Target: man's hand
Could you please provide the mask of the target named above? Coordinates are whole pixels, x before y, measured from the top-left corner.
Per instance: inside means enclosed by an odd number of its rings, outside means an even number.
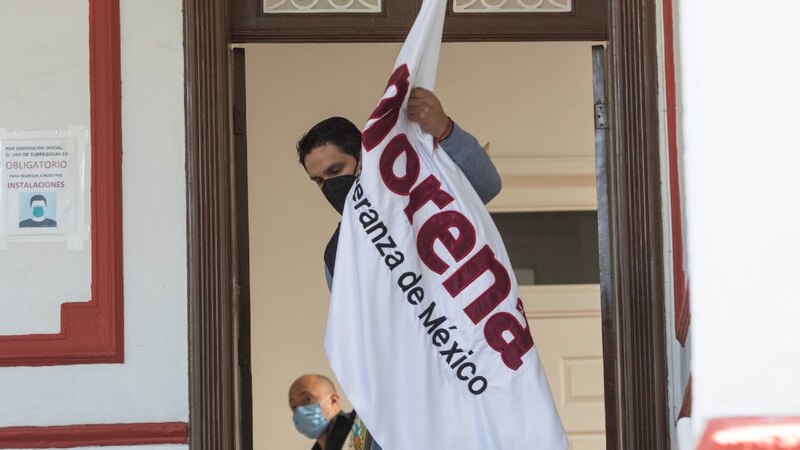
[[[408,116],[409,120],[420,125],[423,131],[436,137],[441,137],[449,132],[450,123],[450,119],[444,112],[441,104],[437,97],[431,92],[422,88],[414,88],[411,92],[408,103]]]

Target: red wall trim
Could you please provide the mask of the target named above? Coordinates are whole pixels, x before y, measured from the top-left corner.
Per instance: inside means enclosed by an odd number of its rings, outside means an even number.
[[[800,449],[800,417],[734,417],[730,418],[719,418],[710,420],[698,446],[698,450],[779,450]]]
[[[684,388],[684,394],[681,406],[679,413],[678,418],[691,417],[692,407],[692,379],[690,375],[686,384]]]
[[[674,55],[673,4],[672,0],[663,0],[664,40],[664,62],[667,126],[670,205],[672,220],[672,236],[674,291],[675,317],[676,336],[681,345],[685,345],[688,332],[690,319],[689,306],[689,288],[684,266],[682,222],[680,188],[679,155],[677,137],[677,105]]]
[[[93,446],[165,444],[184,444],[188,442],[188,424],[181,422],[168,422],[162,423],[99,424],[37,427],[16,427],[0,428],[0,449],[31,448],[67,448]]]
[[[32,366],[91,363],[120,363],[124,361],[122,242],[122,207],[121,162],[122,157],[119,0],[89,0],[89,39],[91,115],[91,183],[92,297],[89,302],[63,304],[61,310],[61,333],[9,336],[0,336],[0,366]]]

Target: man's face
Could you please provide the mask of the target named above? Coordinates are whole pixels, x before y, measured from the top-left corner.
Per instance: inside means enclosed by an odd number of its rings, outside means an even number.
[[[333,390],[328,387],[326,383],[311,375],[307,375],[300,378],[293,383],[289,391],[289,405],[292,411],[301,406],[305,406],[310,404],[319,403],[323,414],[329,420],[333,418],[340,410],[339,397]]]
[[[358,164],[357,160],[352,156],[343,152],[338,146],[329,143],[312,149],[306,156],[304,162],[305,168],[311,180],[321,187],[325,180],[342,175],[351,175],[355,174]]]
[[[40,200],[36,200],[31,203],[31,208],[32,216],[38,218],[44,217],[46,207],[45,202]]]

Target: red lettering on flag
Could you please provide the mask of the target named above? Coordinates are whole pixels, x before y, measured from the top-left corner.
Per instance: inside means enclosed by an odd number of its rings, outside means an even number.
[[[517,370],[522,364],[521,357],[532,348],[534,344],[526,317],[524,329],[518,321],[511,313],[501,312],[494,315],[488,320],[484,329],[484,335],[489,345],[495,350],[499,352],[505,365],[513,370]],[[522,302],[519,298],[517,301],[517,309],[524,315],[524,311],[522,307]],[[510,341],[506,341],[503,335],[507,331],[512,337]]]
[[[494,252],[486,245],[463,265],[443,283],[449,294],[454,298],[487,271],[493,275],[494,283],[490,287],[467,306],[464,310],[473,323],[477,324],[507,297],[511,290],[511,284],[509,275],[506,269],[496,258]]]
[[[441,275],[448,269],[449,265],[434,252],[434,244],[437,239],[444,246],[457,262],[466,257],[476,244],[476,235],[474,227],[467,217],[456,211],[444,211],[438,213],[427,220],[420,228],[417,238],[417,248],[421,260],[429,269]],[[457,236],[451,231],[452,227],[457,230]]]
[[[409,74],[407,65],[403,64],[395,69],[387,84],[385,92],[388,92],[391,87],[395,87],[396,91],[392,97],[383,98],[372,114],[369,120],[376,120],[365,129],[362,135],[362,144],[368,153],[382,142],[397,122],[401,108],[408,90],[409,84],[408,80]]]
[[[420,164],[418,155],[412,145],[408,140],[405,134],[399,134],[392,139],[387,145],[380,158],[379,169],[383,181],[389,190],[396,194],[406,196],[417,181],[420,170]],[[405,173],[402,177],[398,177],[394,170],[394,166],[401,155],[406,155],[405,169]]]

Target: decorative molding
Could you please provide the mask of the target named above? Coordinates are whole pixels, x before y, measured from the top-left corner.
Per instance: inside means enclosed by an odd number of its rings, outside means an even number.
[[[602,366],[603,364],[602,355],[598,353],[597,355],[565,356],[560,359],[561,369],[565,382],[565,386],[563,387],[564,403],[581,404],[584,406],[588,404],[597,404],[602,408],[604,397],[602,390],[602,383],[598,383],[599,393],[576,392],[576,385],[581,386],[580,382],[575,380],[575,378],[591,379],[596,379],[600,377],[592,376],[596,372],[602,372]]]
[[[327,14],[382,13],[382,0],[264,0],[263,13],[268,14],[292,14],[323,13]]]
[[[509,10],[477,12],[473,13],[450,11],[446,19],[443,34],[444,41],[558,41],[603,41],[608,39],[607,9],[609,0],[569,0],[570,11],[513,11]],[[490,5],[502,4],[513,5],[520,0],[483,0]],[[534,5],[541,0],[521,0],[528,5]],[[563,5],[568,0],[556,0],[556,3]],[[461,0],[462,5],[468,3],[472,0]]]
[[[34,366],[103,363],[120,363],[124,361],[123,302],[122,211],[122,175],[121,170],[122,150],[119,0],[89,0],[89,41],[91,116],[91,180],[92,298],[87,302],[61,304],[61,333],[8,336],[0,336],[0,366]]]
[[[503,157],[492,158],[503,182],[503,188],[500,193],[488,206],[491,212],[577,211],[596,210],[597,204],[595,162],[593,157]]]
[[[234,227],[231,141],[230,64],[228,0],[184,0],[186,139],[188,285],[189,327],[189,390],[190,444],[193,449],[226,450],[237,448],[237,425],[235,363],[236,349],[235,338]]]
[[[690,373],[689,377],[684,387],[684,393],[678,416],[678,419],[686,417],[691,417],[692,409],[692,378]]]
[[[401,41],[405,38],[416,15],[417,0],[380,0],[381,8],[380,12],[360,13],[323,13],[318,10],[301,13],[265,13],[262,0],[229,0],[231,23],[231,41],[235,43],[258,42],[372,42]],[[334,0],[338,4],[345,4],[351,0]],[[302,0],[302,4],[308,4],[313,0]],[[330,0],[318,0],[325,3]]]
[[[698,450],[787,450],[800,448],[800,416],[792,417],[741,417],[719,418],[709,420],[704,433],[699,443]]]
[[[522,299],[526,314],[529,319],[542,318],[589,317],[600,317],[600,285],[519,285],[519,294]]]
[[[672,0],[663,0],[663,23],[665,92],[668,165],[668,185],[670,202],[669,209],[671,217],[673,289],[674,299],[675,329],[676,337],[682,346],[686,343],[690,321],[689,294],[689,282],[685,269],[681,192],[679,161],[680,161],[677,137],[677,87],[676,82],[674,52],[673,8]]]
[[[323,13],[319,10],[289,13],[264,13],[263,0],[230,0],[231,10],[231,42],[236,43],[269,42],[402,42],[408,34],[422,0],[381,0],[381,11],[369,14],[344,12]],[[563,5],[569,2],[571,10],[564,12],[543,12],[535,13],[504,10],[497,13],[460,13],[449,10],[444,25],[443,40],[447,42],[490,41],[565,41],[588,40],[601,41],[607,39],[606,13],[608,0],[542,0],[542,6],[555,4]],[[345,5],[354,0],[294,0],[300,5],[324,5],[328,2],[335,1],[337,5]],[[540,0],[479,0],[489,5],[496,5],[500,3],[534,5]],[[284,1],[280,8],[290,8],[289,0],[269,0],[272,6]],[[462,6],[471,0],[461,1]],[[378,0],[368,0],[372,3]]]
[[[453,12],[458,14],[463,13],[469,14],[474,13],[570,13],[573,9],[573,0],[453,0],[452,5]]]
[[[0,428],[0,449],[33,449],[133,445],[186,444],[188,435],[188,424],[181,422],[167,422],[163,423],[94,424],[58,426],[24,427],[14,427]]]

